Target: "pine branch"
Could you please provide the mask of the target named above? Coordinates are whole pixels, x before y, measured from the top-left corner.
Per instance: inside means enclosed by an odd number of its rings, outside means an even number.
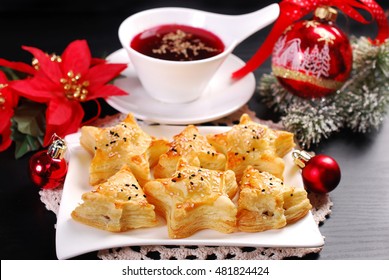
[[[335,101],[342,110],[341,112],[346,120],[346,126],[356,132],[366,133],[379,128],[387,113],[389,102],[389,39],[385,43],[379,46],[372,45],[365,37],[357,39],[352,37],[353,54],[354,58],[353,71],[349,80],[341,89],[342,94],[338,95]]]
[[[303,148],[307,149],[314,145],[319,144],[323,138],[328,138],[334,133],[339,131],[342,128],[344,121],[343,117],[339,113],[339,108],[336,107],[332,101],[324,99],[319,100],[301,101],[290,105],[286,112],[286,115],[282,119],[282,123],[287,130],[294,132],[297,140]]]

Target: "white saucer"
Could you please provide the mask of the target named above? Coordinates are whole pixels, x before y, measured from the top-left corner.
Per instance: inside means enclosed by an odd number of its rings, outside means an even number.
[[[239,80],[235,81],[230,78],[232,73],[244,65],[243,61],[234,55],[230,55],[222,65],[213,78],[210,84],[202,96],[198,100],[183,104],[171,104],[158,101],[149,96],[138,79],[131,63],[124,49],[120,49],[107,57],[107,60],[112,63],[128,63],[127,69],[121,73],[125,78],[119,78],[115,80],[114,84],[130,94],[126,96],[115,96],[107,98],[107,103],[117,110],[123,113],[131,113],[137,118],[151,123],[172,124],[191,124],[207,122],[223,117],[232,113],[237,110],[249,101],[253,94],[255,89],[255,78],[252,73]]]

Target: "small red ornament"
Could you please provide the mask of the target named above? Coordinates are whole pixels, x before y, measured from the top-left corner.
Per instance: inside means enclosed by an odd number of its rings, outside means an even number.
[[[340,168],[338,164],[333,158],[326,155],[317,155],[312,157],[311,155],[304,151],[294,151],[292,155],[296,164],[302,169],[302,176],[304,185],[307,190],[317,193],[326,193],[330,192],[337,187],[340,181],[341,177],[341,173]]]
[[[63,158],[66,148],[66,144],[61,138],[54,134],[52,138],[52,143],[47,150],[40,151],[32,156],[29,161],[29,165],[30,177],[34,184],[39,187],[43,189],[52,189],[57,187],[63,183],[67,172],[67,161]]]
[[[281,85],[291,93],[304,98],[316,98],[325,96],[334,92],[340,88],[348,78],[350,74],[352,66],[352,49],[349,41],[347,37],[334,23],[337,15],[337,11],[330,7],[320,7],[315,10],[315,15],[312,20],[300,21],[289,26],[280,37],[273,48],[272,63],[272,69],[273,73],[277,78]]]

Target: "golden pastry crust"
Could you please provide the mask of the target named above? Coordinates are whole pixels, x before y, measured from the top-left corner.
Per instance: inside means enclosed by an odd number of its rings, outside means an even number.
[[[100,132],[100,129],[96,127],[90,126],[83,126],[81,128],[80,145],[92,155],[94,155],[95,151],[96,144],[96,140]]]
[[[241,182],[240,189],[240,193],[238,201],[238,209],[237,222],[239,230],[249,232],[253,232],[279,228],[297,221],[304,217],[312,207],[310,203],[305,190],[301,188],[296,188],[285,184],[282,180],[267,172],[261,172],[249,165],[244,172]]]
[[[289,187],[284,184],[283,192],[284,198],[284,206],[283,206],[285,210],[284,214],[286,218],[287,224],[291,224],[296,222],[302,218],[312,209],[312,205],[307,197],[307,193],[305,189],[292,187],[290,185]]]
[[[90,183],[92,186],[103,182],[118,171],[124,165],[128,165],[139,182],[142,185],[151,179],[150,170],[150,164],[154,164],[161,153],[165,152],[168,148],[166,140],[156,139],[150,136],[141,129],[136,122],[133,116],[129,114],[124,121],[112,127],[106,128],[84,127],[81,130],[81,136],[80,140],[81,144],[86,150],[95,152],[90,165]]]
[[[191,236],[196,232],[203,229],[211,229],[225,233],[230,233],[235,231],[236,227],[236,216],[237,210],[235,205],[230,199],[237,191],[237,186],[235,176],[232,171],[217,171],[191,166],[181,159],[178,164],[178,169],[171,178],[157,179],[149,182],[144,186],[144,190],[148,197],[150,203],[154,204],[158,213],[165,218],[167,222],[168,234],[170,238],[183,238]]]
[[[286,220],[283,207],[284,202],[283,198],[283,194],[281,189],[273,185],[267,177],[261,175],[259,171],[250,166],[244,171],[240,186],[240,192],[238,202],[237,224],[240,231],[249,232],[258,232],[273,229],[283,228],[286,224]]]
[[[106,182],[95,187],[93,190],[82,195],[83,203],[76,207],[71,215],[73,219],[84,224],[104,230],[115,232],[121,232],[136,228],[151,227],[157,225],[157,221],[153,205],[149,204],[143,191],[131,171],[130,167],[124,166],[116,174],[109,178]]]
[[[168,151],[160,156],[158,163],[155,167],[154,172],[154,178],[166,178],[170,177],[175,173],[178,161],[182,158],[186,160],[190,165],[215,170],[225,170],[226,159],[224,154],[217,152],[207,141],[206,137],[200,134],[198,128],[193,125],[189,125],[179,134],[174,136]]]
[[[261,171],[267,171],[280,178],[283,178],[284,162],[282,158],[294,147],[293,134],[285,131],[273,130],[264,125],[253,122],[247,114],[243,114],[238,125],[234,125],[230,130],[224,133],[207,136],[208,141],[218,151],[226,155],[227,159],[226,169],[234,170],[237,180],[240,180],[246,167],[250,165]]]
[[[302,188],[297,188],[286,184],[280,179],[266,172],[261,172],[260,174],[263,178],[263,182],[281,190],[283,197],[283,203],[284,213],[286,220],[287,224],[293,223],[299,220],[305,216],[309,211],[312,207],[309,200],[307,196],[307,192]]]

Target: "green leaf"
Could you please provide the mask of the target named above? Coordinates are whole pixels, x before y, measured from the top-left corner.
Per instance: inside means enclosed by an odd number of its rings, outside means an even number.
[[[31,151],[36,151],[42,147],[45,129],[45,116],[44,112],[46,107],[45,105],[33,102],[26,100],[22,100],[20,105],[15,111],[15,113],[12,119],[12,128],[11,126],[12,133],[11,137],[15,143],[15,158],[19,158]]]
[[[18,159],[20,158],[27,153],[31,151],[35,151],[39,150],[42,146],[43,138],[41,137],[36,138],[26,134],[22,141],[15,141],[15,158]]]
[[[43,136],[45,127],[45,117],[44,112],[45,106],[41,104],[29,102],[23,102],[16,110],[13,118],[17,125],[17,130],[22,133],[36,137]]]

